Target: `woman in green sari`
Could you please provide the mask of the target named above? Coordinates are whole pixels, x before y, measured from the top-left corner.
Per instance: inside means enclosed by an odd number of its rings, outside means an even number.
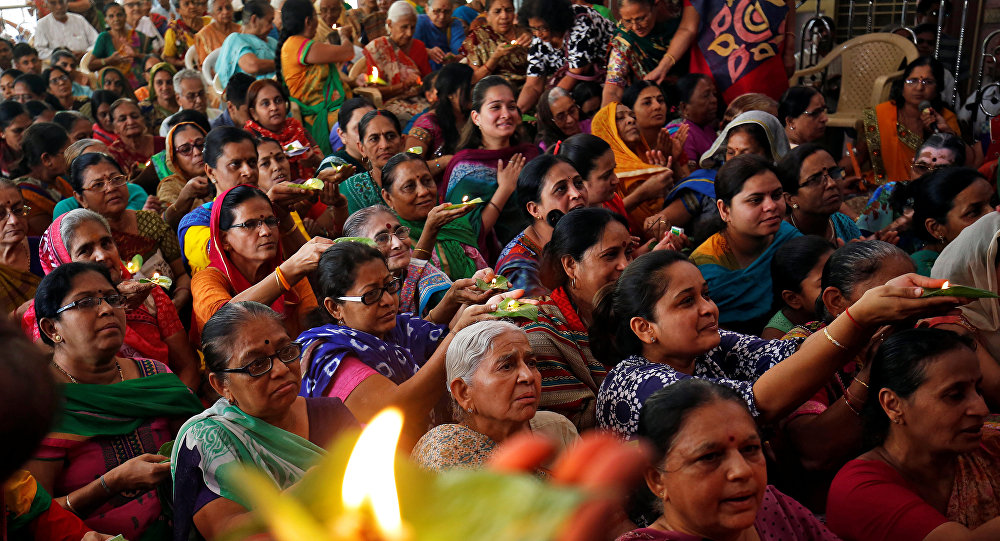
[[[670,74],[679,76],[686,72],[687,62],[677,62],[685,51],[678,44],[671,53],[668,49],[680,23],[680,2],[660,2],[652,0],[618,0],[620,21],[610,45],[607,71],[603,94],[602,103],[620,102],[625,88],[656,71],[669,70]]]
[[[478,247],[482,230],[480,212],[482,204],[463,205],[449,210],[449,203],[437,205],[436,184],[424,160],[415,154],[403,153],[392,157],[382,169],[382,195],[388,206],[394,210],[399,218],[400,224],[410,229],[410,239],[414,241],[413,257],[429,260],[453,281],[472,277],[476,271],[488,266]]]
[[[385,110],[372,110],[365,114],[358,123],[358,144],[362,157],[362,163],[368,170],[348,178],[340,187],[342,193],[348,200],[348,212],[351,214],[363,208],[377,204],[385,205],[382,194],[382,182],[381,177],[382,169],[389,159],[403,150],[404,141],[400,122],[394,114]]]
[[[339,398],[298,396],[301,384],[300,359],[303,347],[288,336],[278,313],[259,302],[229,302],[209,319],[202,330],[202,347],[211,385],[222,397],[211,407],[192,418],[181,427],[172,451],[170,468],[173,481],[175,539],[202,538],[213,539],[241,520],[252,508],[246,497],[235,490],[231,474],[242,465],[254,465],[282,491],[297,483],[311,466],[316,465],[325,452],[323,448],[342,430],[357,427],[357,421]]]
[[[43,279],[36,293],[34,307],[43,342],[53,348],[50,374],[62,384],[65,401],[58,421],[26,466],[35,478],[65,509],[79,516],[92,530],[120,533],[130,540],[169,540],[173,531],[165,517],[156,486],[169,477],[169,466],[157,451],[174,436],[171,419],[184,419],[201,410],[201,403],[166,366],[154,360],[120,357],[126,330],[125,298],[113,283],[107,267],[98,264],[73,262],[57,266]],[[142,302],[144,295],[131,295],[126,302]]]

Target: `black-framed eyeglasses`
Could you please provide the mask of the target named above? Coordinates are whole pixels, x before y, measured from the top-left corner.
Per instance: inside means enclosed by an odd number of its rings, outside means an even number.
[[[249,230],[258,230],[263,224],[269,228],[274,228],[278,226],[279,222],[278,218],[271,216],[263,219],[258,218],[246,220],[245,222],[232,224],[229,228],[241,228]]]
[[[828,107],[823,106],[811,111],[806,111],[801,114],[810,117],[815,118],[829,111]]]
[[[378,302],[382,297],[384,293],[395,294],[402,288],[404,278],[398,277],[385,284],[383,287],[378,287],[370,290],[364,293],[360,296],[349,296],[337,297],[337,301],[360,302],[365,305],[372,305]]]
[[[125,305],[126,297],[120,294],[112,294],[101,297],[85,297],[72,302],[59,308],[56,312],[56,315],[73,308],[88,309],[97,308],[102,301],[107,303],[110,307],[116,309],[121,308]]]
[[[96,191],[98,192],[105,191],[109,188],[116,188],[125,185],[127,182],[127,177],[123,175],[116,175],[107,179],[97,180],[88,187],[84,188],[85,191]]]
[[[533,33],[537,34],[542,33],[548,33],[550,30],[548,26],[544,25],[542,26],[529,26],[529,30]]]
[[[405,226],[400,226],[391,233],[388,231],[383,231],[375,235],[373,239],[377,245],[388,245],[393,235],[403,241],[407,240],[409,238],[410,228]]]
[[[915,86],[919,85],[923,87],[933,86],[937,86],[937,81],[933,79],[909,78],[904,81],[906,85],[911,86]]]
[[[952,164],[929,164],[922,162],[914,162],[911,167],[914,173],[915,173],[919,176],[942,169],[951,165]]]
[[[293,342],[278,349],[274,354],[260,357],[254,359],[240,368],[226,369],[218,370],[222,373],[243,373],[255,378],[264,376],[272,370],[275,357],[284,364],[287,365],[293,362],[299,361],[302,353],[302,344]]]
[[[839,167],[832,167],[832,168],[816,173],[806,178],[804,182],[800,184],[800,188],[805,187],[814,187],[822,184],[824,180],[828,178],[834,180],[834,181],[842,179],[844,175],[844,169]]]
[[[0,207],[0,223],[5,222],[12,215],[21,217],[25,217],[29,215],[31,208],[29,205],[20,204],[20,206],[15,205],[9,209],[5,207]]]
[[[193,151],[196,148],[200,149],[203,148],[205,140],[204,138],[198,138],[193,141],[179,146],[175,148],[175,152],[183,156],[189,156]]]

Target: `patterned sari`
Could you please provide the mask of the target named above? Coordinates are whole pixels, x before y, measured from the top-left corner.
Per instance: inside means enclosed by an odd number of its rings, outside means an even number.
[[[41,280],[38,276],[26,270],[17,269],[13,267],[0,264],[0,309],[5,315],[13,312],[24,303],[34,298],[35,292]],[[27,241],[25,240],[25,246],[27,249]]]
[[[626,88],[635,81],[642,80],[647,74],[655,69],[667,51],[670,43],[679,25],[680,17],[656,23],[648,36],[639,36],[619,23],[610,47],[606,83]],[[671,68],[671,73],[687,69],[679,67],[679,63]]]
[[[411,312],[423,317],[438,303],[451,286],[452,282],[442,271],[426,260],[415,259],[411,257],[411,261],[406,270],[406,278],[399,294],[399,312]]]
[[[280,132],[275,132],[268,130],[252,119],[248,119],[243,128],[253,133],[276,140],[282,147],[296,141],[300,146],[309,147],[309,152],[287,158],[290,164],[292,179],[297,181],[308,179],[314,176],[314,169],[306,164],[305,160],[313,155],[313,151],[319,146],[308,134],[300,122],[293,118],[286,118]]]
[[[194,29],[180,18],[174,19],[169,22],[164,36],[164,46],[163,53],[164,57],[170,57],[183,59],[189,47],[196,46],[196,33],[211,23],[211,18],[207,16],[202,16],[202,27],[197,30]]]
[[[344,12],[343,17],[346,23],[352,27],[354,31],[354,35],[361,44],[366,44],[373,40],[387,35],[386,22],[387,22],[386,13],[380,10],[375,10],[374,12],[366,14],[362,9],[352,9]]]
[[[74,191],[68,182],[58,177],[51,183],[44,183],[40,180],[27,176],[16,179],[18,187],[25,202],[31,209],[27,218],[30,222],[33,218],[43,217],[51,221],[56,203],[68,197],[73,197]]]
[[[154,155],[150,160],[159,181],[156,192],[156,196],[164,206],[172,205],[178,198],[181,191],[188,181],[181,169],[176,164],[176,157],[174,141],[174,136],[179,127],[195,126],[199,125],[189,122],[182,122],[171,129],[166,138],[166,147],[164,151]],[[192,204],[192,208],[203,204],[207,201],[198,198]]]
[[[211,23],[203,27],[200,31],[195,34],[194,43],[197,51],[198,61],[199,65],[203,62],[210,52],[220,48],[225,40],[230,34],[240,32],[240,25],[234,22],[230,23],[228,27],[224,27],[218,22],[213,20]]]
[[[299,35],[289,37],[282,46],[280,53],[281,57],[282,78],[289,89],[291,100],[299,106],[307,128],[326,156],[333,152],[329,141],[330,127],[337,122],[337,113],[344,100],[351,97],[350,88],[345,88],[340,78],[338,70],[334,64],[318,65],[307,63],[306,56],[314,41]]]
[[[360,77],[359,83],[363,83],[365,78],[377,67],[380,78],[390,85],[396,85],[413,81],[420,81],[422,77],[430,73],[430,68],[426,48],[419,39],[411,39],[409,50],[404,51],[396,46],[388,36],[372,40],[365,46],[364,53],[367,63],[367,72]],[[384,108],[396,114],[402,123],[408,122],[411,118],[427,108],[429,104],[421,93],[414,96],[393,98],[384,103]]]
[[[467,32],[466,37],[459,54],[466,56],[470,65],[474,67],[479,67],[484,65],[498,47],[509,44],[508,42],[485,22],[481,24],[473,23]],[[503,76],[513,86],[515,97],[519,92],[526,79],[527,64],[527,47],[518,47],[501,59],[491,74]],[[519,27],[515,32],[519,35],[523,32]]]
[[[143,77],[145,69],[143,61],[127,58],[113,66],[122,73],[127,75],[127,79],[133,90],[145,84]],[[92,54],[96,58],[107,58],[113,55],[117,50],[112,35],[108,30],[99,34],[93,48]],[[153,52],[152,39],[137,31],[131,30],[126,43],[136,51],[144,55]]]
[[[878,105],[873,109],[865,109],[863,115],[865,137],[873,170],[875,183],[881,185],[890,182],[905,182],[910,180],[911,167],[918,148],[923,142],[923,136],[914,133],[898,122],[898,111],[894,102],[888,101]],[[960,133],[957,118],[950,110],[945,109],[942,113],[947,123],[956,133]]]
[[[150,277],[154,272],[175,279],[170,263],[180,258],[180,248],[175,234],[161,217],[156,212],[144,210],[135,211],[127,210],[124,212],[135,212],[138,234],[121,231],[112,230],[112,236],[119,252],[120,258],[125,261],[129,261],[136,255],[142,255],[144,262],[138,275],[140,277]]]

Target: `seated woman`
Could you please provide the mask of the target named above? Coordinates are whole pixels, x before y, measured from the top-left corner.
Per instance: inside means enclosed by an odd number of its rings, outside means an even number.
[[[156,192],[156,196],[164,207],[163,218],[175,231],[180,221],[188,212],[210,200],[213,188],[205,175],[203,152],[206,134],[198,124],[193,122],[183,122],[171,128],[166,138],[166,151],[152,156],[151,163],[159,180]]]
[[[242,13],[242,27],[237,26],[237,31],[228,32],[221,44],[215,65],[220,84],[225,87],[234,73],[245,73],[258,78],[269,78],[275,74],[275,58],[277,54],[277,41],[269,35],[274,26],[274,9],[268,2],[261,0],[251,0],[244,3]],[[230,4],[230,17],[232,17],[232,8]]]
[[[541,283],[540,270],[540,261],[543,248],[549,243],[556,222],[569,211],[586,206],[588,201],[587,189],[581,176],[565,158],[545,154],[534,159],[525,166],[518,177],[516,199],[530,218],[532,223],[502,250],[496,265],[496,273],[509,279],[513,288],[524,289],[526,294],[533,297],[548,294],[548,289]]]
[[[323,152],[297,119],[288,117],[289,96],[286,88],[276,81],[269,79],[261,79],[251,84],[248,90],[246,103],[249,117],[243,128],[252,133],[275,140],[283,147],[293,145],[307,150],[290,152],[289,160],[291,167],[292,181],[302,181],[313,177],[316,170],[323,158]]]
[[[802,341],[766,341],[756,337],[719,329],[719,308],[709,297],[709,286],[696,266],[674,251],[653,251],[634,260],[617,281],[613,294],[605,296],[596,310],[591,339],[593,345],[610,349],[598,351],[597,357],[609,365],[618,364],[606,375],[597,399],[598,424],[627,436],[636,434],[641,406],[652,393],[688,377],[709,379],[736,389],[750,406],[752,414],[763,422],[781,419],[815,394],[839,368],[853,361],[881,325],[914,317],[947,312],[959,302],[955,297],[919,297],[922,287],[939,287],[944,282],[909,274],[867,291],[852,307],[855,311],[837,317],[823,331]]]
[[[774,293],[773,306],[778,308],[764,328],[760,336],[768,340],[781,338],[795,327],[807,324],[816,320],[816,303],[822,292],[820,285],[825,265],[835,247],[829,240],[813,235],[803,235],[789,240],[776,250],[771,265],[772,289]]]
[[[346,180],[340,188],[347,199],[349,212],[353,213],[368,206],[386,203],[381,195],[382,187],[382,169],[390,158],[403,151],[404,142],[401,125],[395,114],[386,110],[371,110],[363,115],[357,125],[357,144],[365,165],[371,164],[366,172],[357,173]]]
[[[197,537],[214,540],[241,521],[252,508],[225,472],[236,463],[264,466],[261,470],[281,491],[290,488],[326,454],[324,448],[343,430],[357,428],[357,422],[341,401],[335,398],[304,398],[297,396],[301,378],[300,359],[303,347],[288,336],[280,314],[258,302],[245,301],[227,303],[205,324],[202,342],[209,382],[221,398],[205,411],[189,419],[180,429],[170,458],[175,502],[173,518],[175,535],[185,539]],[[254,442],[252,449],[236,442]]]
[[[826,100],[822,93],[812,86],[795,86],[786,90],[780,101],[777,116],[782,124],[791,148],[808,143],[819,143],[825,135],[828,118]]]
[[[558,87],[554,87],[543,92],[539,99],[536,111],[539,132],[536,141],[542,150],[546,151],[557,143],[577,134],[590,132],[591,121],[580,121],[580,109],[569,93]]]
[[[211,17],[205,16],[206,10],[206,3],[194,0],[169,0],[174,14],[170,19],[163,35],[164,39],[163,59],[179,69],[184,68],[184,59],[188,48],[196,45],[196,34],[205,26],[211,22]]]
[[[411,253],[412,241],[409,235],[410,229],[400,223],[399,219],[391,209],[382,205],[374,205],[360,210],[349,217],[344,226],[344,237],[366,237],[372,239],[385,258],[390,271],[397,277],[403,277],[404,281],[398,296],[400,313],[411,312],[428,321],[443,322],[442,314],[455,313],[450,305],[454,303],[455,292],[459,289],[449,278],[429,261],[415,257]],[[438,305],[442,305],[440,310],[434,310]]]
[[[92,128],[94,138],[107,145],[117,139],[117,135],[115,135],[112,119],[109,112],[110,106],[118,100],[119,96],[114,92],[102,90],[95,90],[90,98],[91,109],[94,120]]]
[[[862,169],[870,168],[876,185],[904,181],[911,178],[911,169],[922,141],[934,133],[944,133],[957,136],[961,135],[957,117],[941,99],[941,85],[944,80],[944,68],[940,62],[930,57],[919,57],[904,68],[902,77],[893,83],[889,100],[864,111],[864,137],[857,140],[858,155],[863,162],[859,164]],[[931,103],[930,107],[920,108],[924,102]]]
[[[673,157],[680,177],[687,176],[687,165],[683,149],[689,128],[682,125],[677,130],[673,138],[665,128],[667,122],[668,104],[661,88],[655,83],[651,81],[639,81],[629,86],[622,96],[620,103],[633,111],[636,116],[636,122],[643,140],[649,149],[661,151],[666,156]]]
[[[688,378],[654,393],[646,402],[640,415],[638,435],[655,447],[654,467],[648,470],[640,493],[634,495],[636,522],[649,525],[620,536],[617,541],[657,540],[662,541],[685,538],[722,539],[780,539],[788,541],[838,540],[809,510],[768,483],[767,463],[758,427],[744,399],[733,389],[710,381]]]
[[[14,178],[21,167],[23,158],[22,143],[24,131],[33,123],[23,105],[13,100],[0,101],[0,175],[9,178]]]
[[[642,137],[633,111],[624,105],[612,102],[598,111],[594,118],[591,133],[607,142],[612,148],[615,158],[615,173],[620,181],[619,193],[624,199],[637,192],[646,194],[646,199],[639,202],[629,211],[631,219],[638,224],[644,224],[648,219],[662,210],[664,197],[674,182],[673,173],[665,159],[660,153],[651,152]]]
[[[532,29],[533,37],[528,52],[527,80],[517,99],[518,108],[525,113],[534,109],[541,92],[547,87],[557,86],[569,92],[578,81],[604,81],[608,47],[614,32],[614,24],[592,8],[574,3],[569,0],[527,0],[518,7],[518,20],[523,27]]]
[[[321,300],[326,324],[304,331],[296,340],[303,345],[304,376],[300,394],[311,397],[328,396],[340,398],[360,422],[366,423],[385,406],[392,404],[403,409],[405,419],[403,448],[410,448],[427,430],[430,411],[439,403],[445,389],[445,351],[452,337],[447,326],[424,321],[413,314],[399,312],[397,295],[404,281],[390,272],[383,254],[373,247],[354,242],[342,242],[334,245],[320,256],[315,289],[317,298]],[[485,304],[468,307],[451,327],[455,332],[478,320],[495,318],[487,313],[494,310],[499,299],[495,296]]]
[[[516,94],[520,92],[525,80],[528,63],[528,46],[531,42],[531,35],[527,29],[518,26],[513,0],[485,0],[484,5],[484,15],[467,28],[460,55],[466,57],[468,63],[474,70],[472,81],[473,85],[488,75],[498,75],[506,79]]]
[[[212,207],[210,254],[210,266],[196,273],[191,283],[194,300],[194,321],[199,332],[212,315],[229,302],[249,300],[266,304],[284,316],[284,324],[289,334],[296,336],[308,327],[305,319],[316,306],[316,299],[306,276],[315,270],[320,256],[334,242],[318,236],[306,243],[287,260],[283,259],[276,209],[266,194],[254,186],[240,185],[221,193]]]
[[[814,143],[806,143],[790,151],[777,165],[777,173],[785,193],[785,202],[790,209],[785,219],[803,234],[819,236],[835,244],[846,243],[861,237],[861,232],[853,220],[839,211],[842,199],[838,181],[843,178],[844,172],[826,149]]]
[[[366,98],[356,97],[344,101],[338,112],[338,122],[336,130],[338,136],[344,145],[342,149],[335,151],[327,156],[320,165],[319,169],[347,164],[352,166],[359,171],[365,168],[363,162],[365,158],[359,145],[360,140],[358,132],[358,125],[364,114],[376,110]]]
[[[715,191],[718,198],[717,207],[725,225],[721,232],[714,234],[692,252],[691,259],[706,279],[714,301],[718,304],[721,315],[718,321],[723,327],[749,333],[756,333],[762,328],[770,314],[770,306],[773,295],[770,270],[774,252],[785,242],[802,234],[783,219],[786,208],[783,189],[771,161],[754,154],[733,157],[720,170],[715,183]]]
[[[6,178],[0,178],[0,212],[3,216],[0,220],[0,313],[9,316],[22,305],[33,298],[41,278],[32,272],[31,244],[27,236],[28,224],[27,219],[30,209],[26,204],[16,183]]]
[[[93,91],[91,87],[92,81],[89,74],[85,74],[80,71],[78,61],[74,53],[65,48],[61,48],[53,51],[50,61],[51,65],[58,66],[68,73],[72,82],[73,95],[77,96],[90,97]]]
[[[603,87],[602,103],[621,102],[624,89],[647,78],[659,83],[668,72],[674,79],[685,73],[687,65],[678,66],[678,58],[682,58],[687,46],[681,39],[673,40],[679,26],[681,6],[659,4],[653,0],[623,0],[618,3],[619,14],[622,24],[618,26],[610,43],[607,71]]]
[[[72,81],[69,73],[57,66],[53,66],[43,71],[42,76],[48,86],[48,92],[60,106],[58,110],[69,111],[80,111],[89,116],[90,114],[89,107],[90,103],[87,97],[79,96],[75,96],[72,91]]]
[[[186,308],[191,299],[190,277],[184,267],[176,234],[156,212],[145,210],[135,211],[127,208],[128,198],[127,179],[118,165],[111,157],[101,153],[82,154],[73,161],[70,178],[76,197],[82,208],[90,209],[105,217],[110,223],[113,237],[121,257],[130,262],[136,255],[143,257],[141,267],[136,274],[138,278],[150,278],[156,275],[165,276],[173,280],[171,299],[179,310]]]
[[[539,155],[538,147],[530,142],[521,143],[517,131],[522,117],[517,107],[512,86],[501,76],[488,76],[478,82],[472,91],[472,111],[463,131],[459,149],[448,164],[442,181],[438,186],[438,192],[443,200],[453,203],[480,198],[485,202],[477,211],[481,212],[483,232],[493,229],[500,246],[504,246],[528,225],[523,213],[511,196],[516,188],[517,177],[525,162]]]
[[[166,118],[178,112],[180,108],[176,99],[176,94],[173,84],[173,77],[176,73],[176,69],[170,64],[166,62],[161,62],[154,65],[149,71],[148,97],[139,103],[140,108],[145,112],[151,126],[155,127],[158,133],[159,127]]]
[[[947,245],[956,239],[964,229],[994,210],[991,201],[995,189],[977,170],[960,167],[945,167],[904,184],[899,184],[893,194],[893,205],[898,208],[912,207],[912,231],[919,240],[925,243],[922,249],[910,255],[918,267],[916,272],[928,277],[938,257]]]
[[[123,98],[115,102],[109,109],[115,133],[118,138],[109,145],[109,151],[124,172],[130,177],[134,177],[139,174],[153,155],[165,149],[165,138],[150,134],[145,120],[137,104],[133,101]]]
[[[61,200],[73,195],[73,187],[61,177],[67,173],[67,165],[62,154],[70,143],[68,135],[64,129],[56,124],[43,122],[34,124],[24,131],[21,146],[24,155],[22,165],[26,173],[15,180],[30,211],[28,215],[28,236],[40,236],[52,221],[55,205]]]
[[[385,108],[397,115],[404,124],[430,105],[420,92],[420,83],[431,71],[425,45],[418,39],[413,38],[413,31],[416,26],[417,14],[413,6],[403,0],[398,0],[391,5],[387,13],[387,23],[388,35],[370,41],[364,48],[366,70],[357,82],[360,86],[377,86],[383,98]],[[371,81],[370,77],[377,68],[379,78],[384,82]]]
[[[162,289],[152,284],[139,284],[124,266],[106,219],[97,213],[84,209],[76,209],[58,217],[43,235],[38,254],[42,271],[47,274],[63,264],[73,262],[93,262],[105,267],[119,291],[130,295],[130,304],[125,310],[126,324],[121,356],[150,359],[165,364],[193,390],[200,386],[199,360],[189,342],[185,329],[171,300]],[[22,330],[36,342],[39,338],[35,306],[28,306],[21,320]]]
[[[683,147],[686,156],[692,169],[696,169],[702,155],[711,147],[717,136],[718,122],[718,104],[715,85],[711,78],[706,75],[698,73],[691,73],[681,76],[676,85],[678,96],[680,117],[668,124],[668,128],[688,126],[687,138]]]
[[[124,74],[115,67],[109,66],[100,70],[97,75],[98,83],[98,87],[103,90],[107,90],[115,93],[121,98],[126,98],[138,102],[133,89]]]
[[[109,154],[107,145],[96,139],[81,139],[70,144],[63,153],[66,164],[71,164],[76,157],[88,153],[100,153]],[[133,210],[158,210],[158,205],[155,197],[149,196],[143,188],[137,184],[130,182],[126,184],[129,194],[127,208]],[[53,219],[72,210],[82,208],[75,196],[66,198],[56,204],[53,213]]]
[[[420,115],[410,129],[406,139],[405,149],[419,147],[424,151],[421,155],[436,172],[442,174],[455,153],[471,107],[471,79],[473,72],[469,66],[459,63],[451,63],[441,68],[434,82],[434,87],[438,96],[438,100],[427,113]]]
[[[351,97],[349,89],[345,89],[336,64],[352,60],[355,54],[353,44],[333,45],[314,40],[317,25],[315,8],[310,0],[286,0],[281,6],[281,35],[277,45],[276,70],[280,81],[287,86],[292,101],[298,105],[305,125],[326,156],[332,152],[329,141],[330,128],[337,119],[338,109],[344,100]]]
[[[42,281],[34,301],[43,342],[53,348],[51,375],[62,384],[63,413],[26,467],[36,479],[64,508],[84,519],[87,526],[97,531],[116,532],[135,540],[147,535],[157,538],[167,537],[170,528],[155,485],[170,477],[169,459],[156,451],[174,436],[169,422],[191,416],[202,409],[201,403],[175,375],[159,362],[119,356],[126,328],[125,297],[116,289],[105,267],[88,263],[67,263],[53,270]]]
[[[488,266],[477,246],[485,226],[477,217],[475,210],[476,205],[468,205],[448,210],[448,203],[436,205],[435,182],[425,162],[417,156],[401,153],[390,159],[382,169],[382,196],[397,215],[401,224],[409,228],[411,239],[417,239],[413,253],[422,255],[439,268],[452,280],[472,277],[477,271]]]
[[[421,437],[410,456],[420,466],[431,471],[443,471],[458,468],[482,468],[496,448],[514,434],[527,431],[549,438],[560,451],[579,440],[576,428],[561,414],[538,410],[542,388],[542,378],[530,344],[524,331],[512,323],[501,321],[482,321],[469,326],[456,333],[447,350],[446,363],[446,380],[458,423],[436,426]]]
[[[71,110],[58,111],[53,117],[53,122],[64,128],[67,132],[71,141],[74,142],[85,139],[89,139],[93,136],[92,123],[93,121],[79,112]]]
[[[580,175],[587,190],[587,207],[602,207],[617,213],[624,217],[628,218],[628,208],[618,190],[619,180],[615,172],[615,155],[610,145],[599,137],[591,134],[579,134],[564,140],[555,154],[568,160]]]
[[[197,53],[197,66],[201,66],[204,62],[209,53],[220,48],[228,36],[240,32],[240,25],[234,21],[234,9],[231,0],[212,0],[207,7],[212,21],[195,34],[195,45]],[[228,62],[230,58],[223,58],[223,62]],[[216,65],[221,66],[218,60]],[[228,82],[228,79],[223,86]]]
[[[383,3],[389,4],[383,0],[360,0],[357,4],[357,8],[346,11],[344,15],[345,25],[345,32],[351,40],[363,46],[371,41],[387,34],[386,13]]]
[[[894,209],[891,203],[893,191],[900,185],[942,168],[953,166],[966,166],[966,147],[960,136],[944,133],[933,133],[920,144],[906,178],[884,184],[876,189],[872,194],[857,220],[857,224],[863,233],[871,234],[888,230],[904,232],[903,245],[913,244],[906,237],[906,232],[912,228],[912,221],[900,210]]]
[[[867,401],[864,409],[865,435],[876,447],[844,465],[832,483],[827,506],[827,523],[835,533],[847,540],[885,540],[992,539],[1000,535],[1000,509],[994,496],[1000,487],[997,471],[1000,438],[995,429],[983,427],[989,411],[977,387],[982,375],[972,341],[947,331],[935,329],[912,329],[893,334],[880,346],[872,363],[870,387],[874,400]]]
[[[129,85],[133,89],[140,87],[145,80],[143,73],[145,71],[144,60],[146,55],[152,53],[154,45],[152,37],[127,26],[127,16],[121,4],[109,3],[104,9],[104,17],[109,29],[100,33],[95,41],[88,67],[93,73],[111,65],[120,72],[127,75]]]

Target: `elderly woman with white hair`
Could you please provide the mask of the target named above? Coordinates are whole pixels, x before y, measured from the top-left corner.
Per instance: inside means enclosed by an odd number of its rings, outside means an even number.
[[[526,430],[541,434],[551,439],[562,449],[578,439],[576,428],[568,419],[558,413],[537,410],[541,393],[541,378],[527,334],[514,324],[504,321],[482,321],[468,326],[455,334],[446,352],[446,377],[458,423],[440,425],[427,432],[412,450],[411,458],[422,467],[436,472],[456,468],[477,468],[482,466],[497,447],[512,435]]]
[[[219,48],[229,34],[240,33],[240,25],[234,21],[234,9],[231,0],[208,0],[208,11],[212,21],[195,34],[195,44],[199,65],[203,62],[210,52]]]
[[[390,6],[387,16],[388,35],[370,41],[364,48],[364,53],[367,64],[366,72],[360,77],[359,83],[368,86],[378,86],[384,101],[384,107],[397,115],[404,124],[427,107],[428,103],[420,91],[422,77],[427,76],[431,70],[426,46],[413,36],[417,20],[417,13],[413,6],[405,0],[398,0]],[[370,81],[377,67],[379,81]]]

